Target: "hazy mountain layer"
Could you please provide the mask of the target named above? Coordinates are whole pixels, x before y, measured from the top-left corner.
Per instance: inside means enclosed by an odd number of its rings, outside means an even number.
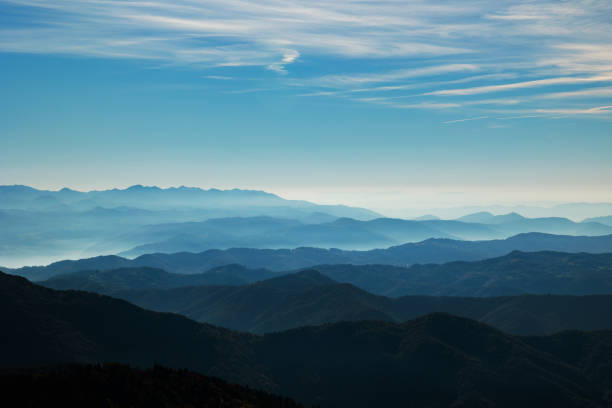
[[[476,406],[484,402],[491,407],[541,406],[586,407],[604,406],[612,402],[607,391],[612,385],[612,374],[608,368],[612,362],[612,331],[562,333],[554,336],[533,338],[512,336],[475,321],[444,314],[436,314],[399,324],[384,322],[346,322],[298,329],[262,336],[245,335],[194,322],[180,316],[146,311],[123,301],[84,292],[63,292],[39,287],[21,278],[2,274],[0,278],[0,324],[13,329],[2,332],[3,346],[0,350],[0,360],[4,366],[19,366],[55,363],[113,361],[147,366],[158,363],[173,367],[185,367],[233,381],[275,391],[308,404],[318,404],[323,407]]]
[[[210,249],[247,248],[292,248],[303,247],[338,248],[348,250],[365,250],[422,241],[431,238],[445,238],[463,240],[487,240],[507,238],[520,233],[539,232],[552,234],[593,236],[612,234],[612,226],[593,221],[579,223],[560,217],[527,218],[515,213],[497,216],[487,213],[477,213],[454,220],[431,219],[409,220],[385,218],[369,210],[344,206],[319,205],[303,201],[288,200],[262,191],[240,190],[206,190],[184,187],[164,189],[153,187],[133,186],[127,189],[81,192],[65,189],[57,191],[43,191],[24,186],[0,186],[0,265],[6,266],[43,264],[62,259],[75,259],[103,254],[118,254],[129,257],[152,253],[199,252]]]
[[[45,211],[57,209],[62,210],[69,209],[81,211],[95,210],[101,207],[106,208],[128,207],[147,210],[209,209],[213,210],[239,208],[251,209],[266,208],[276,209],[286,207],[305,210],[309,213],[319,211],[336,216],[347,216],[359,219],[375,218],[378,214],[368,210],[340,205],[318,205],[305,201],[287,200],[273,194],[262,191],[233,189],[233,190],[204,189],[183,186],[164,189],[154,186],[149,187],[137,185],[121,190],[121,189],[81,192],[65,188],[57,191],[38,190],[30,187],[17,185],[13,186],[0,186],[0,208]]]
[[[358,265],[377,264],[407,266],[419,263],[442,263],[459,260],[472,261],[495,257],[507,254],[515,250],[526,251],[547,251],[601,253],[612,252],[612,235],[596,237],[575,237],[533,233],[519,235],[503,240],[481,241],[474,242],[443,239],[434,239],[387,248],[367,251],[347,251],[334,249],[306,248],[272,250],[268,249],[253,249],[237,248],[225,250],[210,250],[199,253],[147,254],[132,260],[115,256],[104,256],[73,261],[63,261],[40,267],[27,267],[10,271],[33,280],[43,280],[59,274],[88,270],[105,270],[126,267],[151,267],[177,273],[202,273],[212,268],[229,264],[240,264],[250,268],[264,268],[275,271],[287,271],[324,264],[354,264]]]
[[[451,220],[423,220],[419,221],[385,218],[363,221],[346,218],[342,218],[329,222],[309,225],[271,218],[251,219],[247,218],[211,220],[198,223],[167,224],[143,227],[125,236],[117,237],[116,241],[128,243],[147,242],[121,254],[130,258],[148,253],[171,253],[185,251],[195,252],[207,249],[221,249],[234,247],[265,248],[299,247],[306,246],[362,250],[420,241],[432,238],[449,238],[465,240],[486,240],[509,237],[519,233],[536,232],[555,234],[590,236],[612,234],[612,226],[591,222],[578,223],[562,218],[545,218],[529,219],[516,214],[497,216],[485,213],[465,217],[459,221]]]
[[[349,217],[357,219],[371,219],[381,216],[369,210],[344,206],[318,205],[304,201],[286,200],[274,195],[260,191],[240,190],[206,190],[185,187],[164,189],[153,187],[134,186],[124,190],[113,190],[82,192],[65,189],[58,191],[43,191],[24,186],[0,186],[0,265],[8,266],[13,265],[48,263],[50,259],[78,258],[92,255],[116,253],[127,250],[137,245],[151,243],[150,236],[141,241],[123,241],[119,238],[139,227],[164,223],[180,223],[224,217],[247,217],[270,216],[285,219],[293,219],[305,224],[328,222],[340,217]],[[208,247],[197,247],[201,250]]]
[[[586,222],[594,222],[602,224],[609,226],[612,226],[612,215],[610,216],[604,216],[600,217],[590,218],[583,220]]]

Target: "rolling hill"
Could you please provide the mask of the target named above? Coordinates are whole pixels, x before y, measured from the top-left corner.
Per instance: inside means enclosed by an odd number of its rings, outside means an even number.
[[[383,265],[328,265],[316,266],[317,270],[337,281],[350,283],[372,293],[395,297],[409,295],[466,296],[503,296],[523,294],[562,294],[583,295],[612,293],[612,254],[591,254],[583,253],[573,254],[547,251],[535,252],[523,252],[516,251],[504,256],[471,262],[459,261],[442,264],[419,264],[406,268]]]
[[[306,404],[317,404],[323,407],[475,406],[485,404],[490,407],[540,406],[587,407],[605,406],[611,402],[608,391],[612,383],[612,331],[586,332],[569,332],[543,337],[521,337],[509,335],[482,323],[445,314],[434,314],[400,324],[376,321],[346,322],[301,328],[259,336],[242,334],[197,323],[180,316],[146,311],[123,301],[84,292],[52,290],[35,285],[22,278],[1,274],[0,279],[0,324],[13,329],[2,332],[3,346],[0,350],[2,366],[28,366],[57,363],[114,361],[148,367],[156,363],[178,368],[186,368],[286,395]]]
[[[277,276],[279,274],[262,269],[248,269],[242,266],[234,264],[213,268],[201,274],[182,274],[170,273],[160,269],[144,267],[134,268],[122,268],[99,271],[100,270],[74,272],[55,276],[44,282],[44,286],[56,289],[68,289],[81,290],[99,293],[108,294],[121,290],[138,289],[165,289],[188,286],[213,285],[240,285]]]
[[[374,320],[402,322],[435,312],[446,312],[484,322],[509,333],[525,335],[547,334],[569,329],[593,330],[600,329],[612,329],[612,315],[600,311],[612,309],[612,295],[574,296],[552,295],[527,295],[480,298],[443,296],[410,296],[391,298],[374,295],[347,283],[339,283],[314,270],[307,270],[241,286],[201,286],[173,287],[186,281],[159,279],[160,270],[143,268],[134,270],[124,269],[94,273],[86,272],[56,277],[41,284],[56,289],[76,289],[92,291],[123,299],[149,310],[178,313],[195,320],[236,330],[262,333],[285,330],[303,326],[345,321]],[[197,277],[196,285],[204,275],[176,275],[185,278]]]

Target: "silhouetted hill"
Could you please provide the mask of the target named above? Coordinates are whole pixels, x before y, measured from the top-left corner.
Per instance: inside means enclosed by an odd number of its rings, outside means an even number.
[[[101,270],[125,267],[147,267],[158,268],[177,273],[201,273],[215,267],[231,264],[240,264],[250,268],[264,268],[275,271],[294,270],[324,264],[376,264],[406,266],[418,263],[442,263],[452,261],[473,261],[505,255],[515,250],[526,251],[546,251],[603,253],[612,251],[612,235],[596,237],[579,237],[532,233],[522,234],[503,240],[481,241],[462,241],[443,239],[434,239],[387,248],[367,251],[347,251],[335,249],[303,248],[274,250],[270,249],[236,248],[225,250],[210,250],[199,253],[149,254],[141,256],[133,260],[112,256],[89,258],[76,261],[63,261],[40,267],[26,267],[9,271],[34,280],[43,280],[56,275],[84,270]]]
[[[401,322],[435,312],[446,312],[484,322],[510,333],[519,334],[546,334],[568,329],[594,330],[599,329],[612,329],[612,314],[600,312],[612,309],[612,295],[575,296],[535,295],[509,296],[484,298],[441,296],[407,296],[399,298],[388,298],[371,294],[350,284],[336,282],[314,270],[307,270],[242,286],[198,286],[164,289],[157,280],[150,286],[149,279],[141,278],[135,284],[118,286],[116,276],[125,273],[128,280],[133,272],[129,270],[118,270],[97,274],[97,285],[83,285],[78,274],[58,277],[41,283],[45,286],[66,289],[82,289],[111,295],[125,300],[147,309],[163,312],[174,312],[196,320],[236,330],[260,333],[290,329],[302,326],[344,321],[377,320]],[[143,269],[139,273],[151,273],[154,279],[160,271]],[[193,276],[199,279],[201,275],[178,275],[188,278]],[[175,285],[178,281],[171,281],[169,285]]]
[[[193,319],[237,330],[259,333],[278,331],[308,325],[314,325],[338,321],[377,320],[394,321],[394,317],[387,313],[394,312],[390,299],[375,296],[348,284],[340,284],[315,271],[308,270],[238,287],[214,286],[188,287],[165,290],[136,290],[116,292],[112,295],[124,299],[147,309],[179,313]]]
[[[255,372],[251,378],[234,364],[243,365],[249,357],[243,349],[251,340],[248,336],[207,325],[197,323],[181,316],[147,311],[124,301],[91,293],[75,291],[57,291],[32,284],[25,279],[0,273],[0,326],[11,329],[4,331],[0,357],[3,366],[33,366],[72,362],[90,363],[107,361],[128,363],[140,366],[150,366],[154,362],[171,367],[186,368],[240,382],[264,385],[268,381]],[[240,378],[233,375],[240,371]]]
[[[78,365],[74,364],[49,368],[24,370],[0,371],[0,391],[4,402],[12,401],[17,405],[27,407],[105,408],[110,407],[124,408],[143,407],[157,408],[180,407],[233,408],[258,407],[297,408],[301,406],[291,400],[241,386],[228,383],[220,379],[206,376],[184,370],[175,370],[157,366],[146,370],[142,370],[119,364],[89,365]]]
[[[351,283],[370,292],[387,296],[422,295],[467,296],[504,296],[522,294],[565,294],[580,295],[612,293],[612,254],[589,254],[585,253],[573,254],[547,251],[535,252],[523,252],[515,251],[505,256],[472,262],[461,261],[437,264],[414,265],[408,268],[403,268],[385,265],[326,265],[316,266],[317,270],[337,281]]]
[[[545,338],[528,338],[512,336],[475,321],[444,314],[430,315],[401,324],[374,321],[346,322],[303,328],[260,336],[245,335],[197,323],[179,316],[146,311],[122,301],[89,293],[69,291],[63,292],[39,287],[21,278],[2,274],[0,278],[0,325],[12,328],[2,332],[3,346],[0,350],[0,361],[3,366],[27,366],[56,363],[116,361],[148,366],[158,363],[173,367],[184,367],[239,383],[255,385],[292,397],[307,404],[317,403],[324,407],[476,406],[503,407],[529,406],[592,407],[609,405],[612,356],[612,332],[572,332]]]
[[[204,273],[198,274],[183,274],[169,273],[161,269],[144,267],[136,268],[123,268],[98,271],[82,271],[59,275],[42,282],[44,286],[55,289],[67,289],[82,290],[105,294],[109,294],[120,290],[135,289],[152,289],[156,288],[165,289],[184,286],[211,285],[240,285],[260,280],[268,279],[279,274],[262,269],[256,270],[248,269],[240,265],[233,264],[214,268]]]
[[[272,361],[266,368],[271,372],[279,373],[280,387],[301,400],[319,403],[323,406],[348,406],[352,403],[361,406],[528,406],[533,407],[551,404],[565,406],[598,404],[591,399],[591,384],[582,377],[581,364],[577,367],[560,360],[566,356],[554,358],[544,349],[539,349],[527,344],[520,338],[506,335],[497,330],[473,321],[442,314],[433,314],[400,325],[378,322],[339,323],[315,327],[301,328],[265,336],[259,353],[268,355],[273,353],[284,357]],[[607,345],[612,337],[610,332],[601,335]],[[588,351],[579,352],[581,360]],[[609,379],[609,372],[601,376]],[[582,333],[584,337],[594,336]]]
[[[313,268],[336,281],[350,283],[373,294],[395,297],[410,295],[463,296],[505,296],[523,294],[552,294],[585,295],[612,293],[612,254],[575,254],[545,251],[537,252],[523,252],[515,251],[505,256],[470,262],[461,261],[442,264],[417,264],[407,268],[388,265],[318,265]],[[248,270],[236,265],[230,265],[201,274],[192,279],[173,277],[175,281],[190,284],[242,284],[273,277],[275,273],[264,270]],[[118,285],[117,280],[122,276],[131,276],[127,273],[123,275],[112,273],[86,273],[62,277],[58,280],[50,281],[49,286],[60,288],[86,288],[83,278],[95,283],[97,279],[106,279],[109,286]],[[158,287],[163,287],[161,280]]]

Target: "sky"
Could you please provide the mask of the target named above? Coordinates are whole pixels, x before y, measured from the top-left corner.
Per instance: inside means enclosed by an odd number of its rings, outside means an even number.
[[[0,0],[0,184],[23,184],[55,190],[65,186],[81,190],[143,185],[262,189],[289,198],[358,205],[397,215],[406,209],[484,204],[583,202],[612,202],[612,4],[609,0],[541,1],[388,1],[199,0],[149,1],[103,0]]]

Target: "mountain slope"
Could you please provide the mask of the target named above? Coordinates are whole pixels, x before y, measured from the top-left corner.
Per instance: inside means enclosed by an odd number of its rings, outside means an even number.
[[[516,251],[504,256],[480,261],[467,262],[461,261],[438,264],[414,265],[408,268],[403,268],[384,265],[328,265],[316,266],[317,270],[337,281],[351,283],[370,292],[387,296],[422,295],[465,296],[502,296],[522,294],[567,294],[580,295],[612,293],[612,254],[572,254],[546,251],[536,252],[522,252]]]
[[[265,355],[275,354],[283,357],[271,361],[265,369],[278,375],[280,387],[299,400],[330,406],[449,406],[471,407],[476,406],[541,406],[550,404],[554,406],[597,405],[591,395],[591,384],[583,378],[579,369],[552,356],[545,351],[524,343],[521,338],[510,336],[474,321],[441,314],[434,314],[399,325],[379,322],[340,323],[316,327],[301,328],[265,336],[257,353]],[[606,343],[610,341],[611,333],[604,334]]]
[[[104,294],[109,294],[120,290],[137,289],[167,289],[176,287],[206,285],[239,285],[271,278],[278,274],[263,269],[251,270],[239,265],[233,264],[215,268],[200,274],[183,274],[169,273],[160,269],[144,267],[136,268],[122,268],[99,271],[82,271],[59,275],[53,277],[43,282],[44,286],[55,289],[67,289],[82,290]]]
[[[574,296],[544,295],[527,295],[479,298],[442,296],[408,296],[397,298],[388,298],[371,294],[349,284],[336,282],[314,270],[307,270],[242,286],[200,286],[172,288],[178,281],[171,281],[169,286],[162,286],[164,281],[149,282],[158,276],[159,270],[137,269],[140,279],[127,285],[116,284],[130,279],[133,273],[130,269],[96,273],[96,286],[88,280],[84,286],[80,274],[61,276],[41,283],[49,287],[68,289],[84,289],[114,296],[151,310],[179,313],[195,320],[242,331],[261,333],[290,329],[302,326],[344,321],[377,320],[402,322],[435,312],[445,312],[481,321],[513,334],[546,334],[568,329],[594,330],[612,328],[612,315],[600,311],[612,309],[612,295]],[[178,277],[200,279],[202,275],[178,275]],[[117,279],[120,274],[127,274],[127,279]],[[151,279],[141,276],[147,273],[153,274]]]
[[[256,374],[249,378],[249,369],[235,378],[235,365],[248,358],[243,346],[250,341],[250,337],[207,325],[199,324],[180,316],[150,312],[123,301],[90,293],[73,291],[57,291],[32,284],[25,279],[0,273],[0,325],[12,330],[3,330],[0,360],[4,366],[34,366],[70,362],[81,362],[86,363],[102,361],[124,362],[140,366],[149,366],[153,361],[171,367],[186,368],[244,383],[264,384],[269,381]]]
[[[261,333],[284,330],[301,326],[341,321],[376,320],[393,321],[391,300],[370,294],[350,285],[337,283],[315,271],[308,270],[239,287],[215,286],[188,287],[165,290],[136,290],[115,292],[112,295],[129,301],[147,309],[179,313],[193,319],[237,330]]]
[[[240,386],[227,383],[222,380],[183,370],[174,370],[158,366],[145,370],[141,370],[118,364],[92,365],[73,365],[33,370],[20,370],[0,371],[0,390],[4,401],[19,402],[20,406],[40,407],[44,406],[79,407],[166,407],[257,408],[298,408],[300,405],[288,399]]]
[[[21,278],[2,274],[0,278],[0,324],[14,329],[2,331],[3,346],[0,350],[1,365],[36,365],[60,362],[116,360],[148,367],[155,362],[173,367],[182,366],[237,382],[255,385],[293,397],[307,404],[319,404],[323,407],[477,406],[502,407],[528,406],[597,407],[611,403],[605,387],[611,382],[612,354],[606,352],[612,345],[612,332],[575,333],[547,338],[527,338],[512,336],[472,320],[441,314],[430,315],[401,324],[370,321],[364,322],[347,322],[298,329],[261,336],[244,335],[196,323],[179,316],[146,311],[119,300],[81,292],[62,292],[36,286]]]

